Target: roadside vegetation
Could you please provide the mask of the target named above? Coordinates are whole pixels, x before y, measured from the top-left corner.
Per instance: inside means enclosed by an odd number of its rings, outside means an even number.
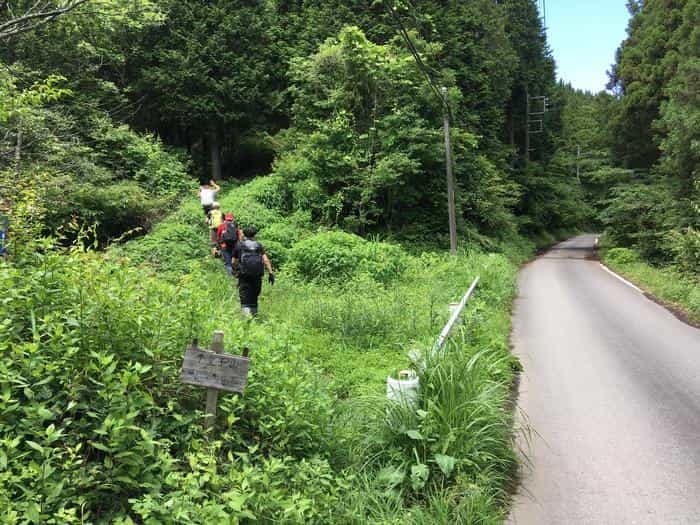
[[[697,87],[699,70],[700,7],[696,0],[668,5],[658,2],[630,2],[631,18],[627,37],[618,50],[617,59],[610,73],[610,94],[591,95],[564,88],[563,138],[570,166],[578,168],[580,181],[586,200],[592,208],[591,221],[604,234],[605,262],[654,295],[697,319],[699,306],[700,252],[700,152],[697,146],[700,135],[700,100]]]
[[[653,266],[646,261],[635,251],[625,248],[602,249],[602,259],[605,264],[627,278],[659,300],[672,308],[686,313],[690,321],[700,325],[700,277],[688,273],[676,268]]]
[[[193,228],[192,246],[207,247],[199,206],[189,201],[145,237],[104,253],[75,249],[66,254],[46,247],[30,254],[31,266],[0,266],[0,282],[6,291],[0,334],[2,395],[0,402],[0,507],[6,522],[145,523],[437,523],[449,518],[464,523],[498,523],[502,517],[517,467],[512,441],[511,415],[505,404],[517,363],[509,351],[510,304],[515,293],[516,264],[502,254],[468,250],[453,258],[430,250],[411,256],[399,246],[283,219],[278,208],[267,205],[277,193],[276,178],[267,177],[231,190],[221,200],[225,208],[236,203],[239,216],[267,217],[261,226],[260,240],[294,255],[278,275],[278,284],[263,291],[261,318],[253,322],[239,319],[235,283],[217,261],[185,247],[162,255],[157,249],[178,228]],[[227,351],[249,346],[254,366],[244,395],[222,395],[218,423],[208,436],[201,428],[205,390],[179,383],[179,368],[186,343],[195,336],[205,343],[216,328],[225,330]],[[422,394],[418,411],[387,404],[384,394],[386,376],[411,365],[406,353],[415,349],[426,354],[447,317],[447,304],[459,298],[476,274],[483,278],[460,331],[441,358],[430,359],[421,374]],[[320,255],[324,270],[314,271]]]

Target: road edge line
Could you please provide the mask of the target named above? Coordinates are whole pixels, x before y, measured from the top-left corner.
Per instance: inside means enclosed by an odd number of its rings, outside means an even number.
[[[600,267],[614,277],[643,295],[647,294],[640,288],[634,284],[618,274],[609,268],[601,262],[599,262]]]

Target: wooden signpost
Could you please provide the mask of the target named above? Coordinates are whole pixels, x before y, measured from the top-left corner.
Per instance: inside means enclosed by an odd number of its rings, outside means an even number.
[[[217,408],[218,394],[220,390],[235,392],[243,392],[246,386],[250,362],[247,347],[243,352],[243,356],[236,356],[223,353],[223,347],[224,331],[215,331],[213,337],[211,351],[199,348],[195,339],[187,348],[184,357],[181,377],[181,381],[186,384],[207,387],[207,397],[204,426],[206,430],[214,424]]]

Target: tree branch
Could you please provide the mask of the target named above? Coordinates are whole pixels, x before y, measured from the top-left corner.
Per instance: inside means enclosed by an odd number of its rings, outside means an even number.
[[[9,20],[0,24],[0,40],[6,39],[15,35],[25,32],[30,31],[59,17],[90,1],[91,0],[72,0],[66,5],[49,10],[33,11],[39,7],[40,2],[38,1],[27,11],[21,16]],[[41,9],[49,9],[48,4]],[[6,1],[5,6],[9,7],[9,3]]]

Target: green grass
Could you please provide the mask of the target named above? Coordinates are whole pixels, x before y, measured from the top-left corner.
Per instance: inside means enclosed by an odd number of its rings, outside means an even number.
[[[686,313],[690,319],[696,323],[700,323],[700,279],[694,276],[682,272],[672,267],[656,267],[642,260],[636,252],[625,248],[604,248],[602,252],[602,259],[604,263],[660,300]]]
[[[516,263],[502,254],[463,250],[456,258],[432,251],[409,255],[399,246],[353,238],[350,251],[336,247],[336,234],[319,233],[302,213],[289,214],[273,178],[264,178],[226,192],[219,200],[243,222],[259,221],[262,242],[276,244],[280,263],[299,247],[324,254],[338,272],[310,275],[289,259],[279,272],[276,286],[264,285],[260,317],[252,322],[239,318],[236,284],[206,252],[206,231],[197,202],[186,202],[149,235],[104,253],[38,254],[28,267],[0,266],[0,285],[8,292],[1,306],[0,351],[11,358],[0,361],[0,504],[5,521],[21,523],[24,515],[43,522],[57,515],[62,522],[231,523],[309,523],[498,523],[503,517],[517,462],[512,447],[512,421],[505,402],[517,363],[509,352],[510,306],[515,293]],[[205,391],[179,383],[179,369],[185,345],[194,336],[205,344],[215,329],[225,330],[227,351],[250,347],[253,367],[244,395],[221,394],[219,419],[213,433],[205,434],[200,426]],[[414,348],[426,353],[448,316],[447,304],[459,298],[476,274],[482,278],[461,330],[440,359],[431,359],[421,377],[423,391],[418,412],[389,404],[384,395],[386,375],[411,365],[406,354]],[[506,246],[521,258],[528,248],[524,243]],[[172,237],[179,230],[192,231],[192,236]],[[335,256],[358,258],[356,265]],[[386,254],[401,258],[397,265]]]

